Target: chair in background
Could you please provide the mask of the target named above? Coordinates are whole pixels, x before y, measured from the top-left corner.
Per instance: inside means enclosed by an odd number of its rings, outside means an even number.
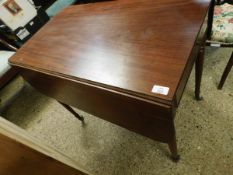
[[[51,18],[58,14],[60,11],[66,7],[70,6],[71,5],[72,5],[78,1],[76,0],[58,0],[54,2],[51,6],[46,9],[46,11],[47,15]]]
[[[17,48],[13,46],[4,40],[5,39],[0,38],[0,88],[2,88],[12,79],[17,75],[17,70],[11,67],[10,66],[8,63],[8,59],[14,54],[17,49]]]
[[[229,47],[233,48],[233,0],[213,0],[209,11],[208,22],[207,40],[206,42],[208,46],[221,47]],[[224,71],[221,79],[218,86],[218,89],[222,89],[222,88],[229,73],[233,65],[233,53],[232,51],[230,59]]]

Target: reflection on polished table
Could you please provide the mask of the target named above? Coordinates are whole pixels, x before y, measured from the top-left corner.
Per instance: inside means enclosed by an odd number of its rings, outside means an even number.
[[[199,98],[202,61],[197,58],[206,33],[205,17],[211,0],[120,0],[86,5],[72,6],[64,10],[47,24],[10,59],[10,64],[19,69],[22,76],[33,86],[45,94],[65,104],[73,106],[120,126],[155,140],[167,143],[171,152],[171,156],[174,160],[178,160],[176,137],[174,123],[175,113],[195,61],[197,62],[196,69],[196,97]],[[166,88],[151,90],[156,85],[169,88],[167,95]]]

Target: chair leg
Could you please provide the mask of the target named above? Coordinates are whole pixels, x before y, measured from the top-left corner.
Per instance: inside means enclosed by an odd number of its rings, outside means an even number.
[[[222,77],[218,86],[218,89],[221,90],[229,73],[233,65],[233,51],[231,55],[231,56],[225,69],[223,73]]]
[[[70,112],[77,118],[81,121],[84,122],[84,117],[81,116],[76,112],[68,105],[58,101],[58,102]]]
[[[203,70],[204,58],[205,49],[205,45],[201,45],[203,46],[200,46],[200,49],[196,60],[195,69],[195,96],[196,100],[202,100],[202,96],[201,98],[200,93],[201,82]]]

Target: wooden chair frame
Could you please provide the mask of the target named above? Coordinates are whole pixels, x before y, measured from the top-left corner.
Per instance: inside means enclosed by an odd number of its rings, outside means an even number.
[[[210,40],[211,40],[212,25],[213,23],[214,9],[215,5],[220,5],[226,3],[233,4],[233,0],[212,0],[208,15],[208,22],[207,35],[207,39]],[[218,86],[218,89],[222,89],[222,88],[229,73],[233,65],[233,51],[231,55],[231,56],[225,69],[221,78],[220,82]],[[233,44],[228,44],[220,43],[220,47],[232,47],[233,49]],[[207,42],[209,43],[206,43],[207,46],[211,46],[211,43]]]

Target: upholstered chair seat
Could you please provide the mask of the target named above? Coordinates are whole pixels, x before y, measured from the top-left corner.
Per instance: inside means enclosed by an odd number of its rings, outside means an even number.
[[[233,5],[231,4],[225,3],[221,5],[215,5],[213,20],[212,31],[211,38],[208,42],[224,44],[229,45],[233,44]]]
[[[0,49],[0,77],[2,77],[6,72],[10,70],[11,67],[10,66],[8,63],[8,59],[13,55],[14,55],[15,52],[9,51],[1,51]]]

